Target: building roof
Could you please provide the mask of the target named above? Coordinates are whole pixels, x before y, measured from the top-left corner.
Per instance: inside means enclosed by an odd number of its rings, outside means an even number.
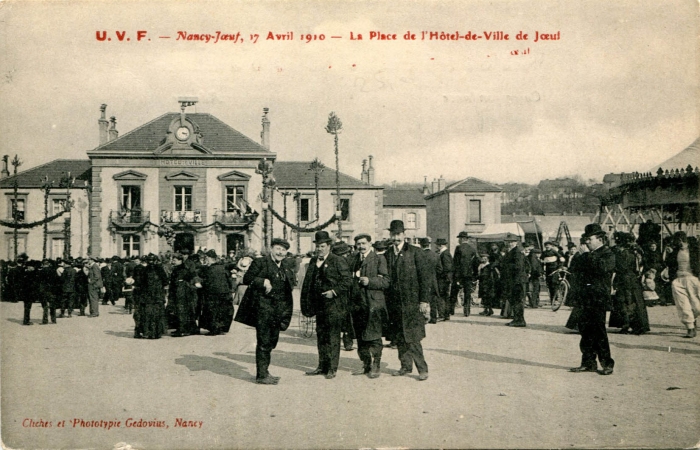
[[[231,127],[217,118],[207,113],[187,113],[186,118],[199,127],[202,137],[202,145],[214,153],[251,153],[270,152],[269,150]],[[180,117],[180,113],[167,113],[121,136],[98,147],[92,151],[96,154],[103,152],[140,152],[149,153],[154,151],[163,143],[170,124],[175,118]]]
[[[621,182],[622,178],[622,174],[618,173],[609,173],[604,175],[603,180],[604,183],[617,183]]]
[[[462,180],[449,184],[445,189],[432,194],[426,197],[426,200],[442,194],[449,193],[487,192],[502,192],[502,188],[498,186],[473,177],[469,177]]]
[[[573,187],[577,185],[577,183],[574,179],[570,178],[558,178],[553,180],[547,179],[541,180],[538,185],[538,189],[549,189],[566,188]]]
[[[426,207],[425,197],[422,189],[384,189],[383,196],[383,203],[384,207]]]
[[[654,176],[660,167],[665,170],[678,169],[684,169],[689,165],[695,168],[700,160],[700,136],[688,147],[679,153],[649,170]]]
[[[314,189],[314,172],[309,169],[311,161],[277,161],[274,165],[274,176],[276,180],[278,188],[291,189]],[[346,189],[384,189],[380,186],[368,185],[360,180],[340,172],[339,177],[340,187]],[[335,177],[336,172],[333,168],[325,167],[321,173],[319,179],[319,189],[329,189],[337,187]]]
[[[42,187],[44,178],[48,176],[49,181],[54,181],[54,187],[57,187],[62,177],[70,172],[70,176],[76,179],[75,187],[82,187],[87,185],[91,179],[91,162],[87,159],[58,159],[19,173],[16,175],[0,180],[0,188],[12,188],[16,178],[19,188],[38,188]]]

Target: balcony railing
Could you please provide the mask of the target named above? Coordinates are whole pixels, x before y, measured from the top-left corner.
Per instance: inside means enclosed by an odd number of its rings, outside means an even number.
[[[251,213],[242,213],[237,211],[233,212],[227,212],[220,211],[216,212],[213,220],[222,224],[246,224],[254,220],[257,214]]]
[[[189,223],[203,223],[203,218],[202,214],[200,210],[190,211],[181,211],[161,210],[161,214],[160,219],[161,223],[178,223],[182,222]]]
[[[139,225],[144,223],[150,221],[150,211],[136,210],[112,210],[110,213],[110,221],[114,224],[124,226],[135,225]]]

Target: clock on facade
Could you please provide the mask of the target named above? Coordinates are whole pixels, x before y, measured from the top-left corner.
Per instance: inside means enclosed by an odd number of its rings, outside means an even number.
[[[177,139],[181,141],[183,141],[187,140],[190,135],[190,129],[184,126],[182,126],[177,129],[175,134]]]

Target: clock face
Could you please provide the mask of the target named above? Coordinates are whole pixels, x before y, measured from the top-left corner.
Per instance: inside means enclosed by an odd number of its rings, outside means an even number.
[[[176,134],[176,138],[181,141],[186,141],[190,134],[190,130],[187,127],[183,126],[179,128],[178,128],[175,134]]]

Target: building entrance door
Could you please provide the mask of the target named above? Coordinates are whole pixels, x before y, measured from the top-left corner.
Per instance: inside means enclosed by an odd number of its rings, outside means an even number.
[[[186,249],[191,255],[194,251],[194,246],[195,242],[194,235],[190,233],[180,233],[175,236],[174,246],[174,252],[181,252]]]
[[[244,236],[241,234],[227,234],[227,243],[226,254],[229,254],[231,251],[236,252],[244,247]]]

